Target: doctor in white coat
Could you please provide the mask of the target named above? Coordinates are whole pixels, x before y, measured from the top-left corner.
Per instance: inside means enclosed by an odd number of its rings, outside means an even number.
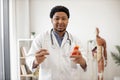
[[[53,25],[53,28],[50,30],[42,34],[41,34],[34,39],[26,59],[27,64],[30,69],[30,70],[34,72],[37,67],[39,66],[39,80],[80,80],[81,74],[80,76],[80,71],[81,69],[86,70],[86,66],[87,68],[85,53],[82,48],[79,40],[71,35],[71,34],[66,31],[67,26],[69,21],[69,17],[70,17],[69,11],[66,7],[62,6],[56,6],[52,8],[50,14],[51,21]],[[79,54],[80,55],[72,55],[73,49],[75,45],[79,45],[79,47],[80,47],[78,51],[75,52]]]

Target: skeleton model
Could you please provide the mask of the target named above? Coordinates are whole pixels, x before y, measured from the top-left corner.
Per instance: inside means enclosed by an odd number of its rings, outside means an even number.
[[[98,71],[98,80],[103,80],[104,66],[106,67],[107,63],[107,55],[106,46],[106,42],[103,38],[99,36],[99,30],[100,29],[96,28],[96,40],[97,46],[92,50],[93,56],[97,61]]]

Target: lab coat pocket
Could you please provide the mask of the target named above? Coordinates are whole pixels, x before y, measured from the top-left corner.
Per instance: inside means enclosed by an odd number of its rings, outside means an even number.
[[[71,76],[72,76],[70,80],[80,80],[80,73],[77,67],[77,65],[74,69],[73,67],[71,71]]]

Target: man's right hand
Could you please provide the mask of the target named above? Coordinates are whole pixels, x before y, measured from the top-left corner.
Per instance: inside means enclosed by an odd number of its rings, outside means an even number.
[[[48,50],[46,49],[40,49],[40,50],[36,52],[35,57],[35,61],[33,63],[33,68],[35,68],[45,60],[46,56],[44,55],[49,55]]]

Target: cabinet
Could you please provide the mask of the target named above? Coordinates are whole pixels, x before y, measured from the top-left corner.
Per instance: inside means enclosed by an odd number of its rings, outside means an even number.
[[[31,46],[31,44],[33,40],[31,39],[20,39],[18,40],[18,44],[19,58],[19,70],[20,80],[37,80],[38,78],[38,74],[39,72],[38,71],[39,69],[36,70],[35,73],[33,73],[31,72],[26,64],[26,60],[24,59],[26,59],[26,55],[28,52]]]

